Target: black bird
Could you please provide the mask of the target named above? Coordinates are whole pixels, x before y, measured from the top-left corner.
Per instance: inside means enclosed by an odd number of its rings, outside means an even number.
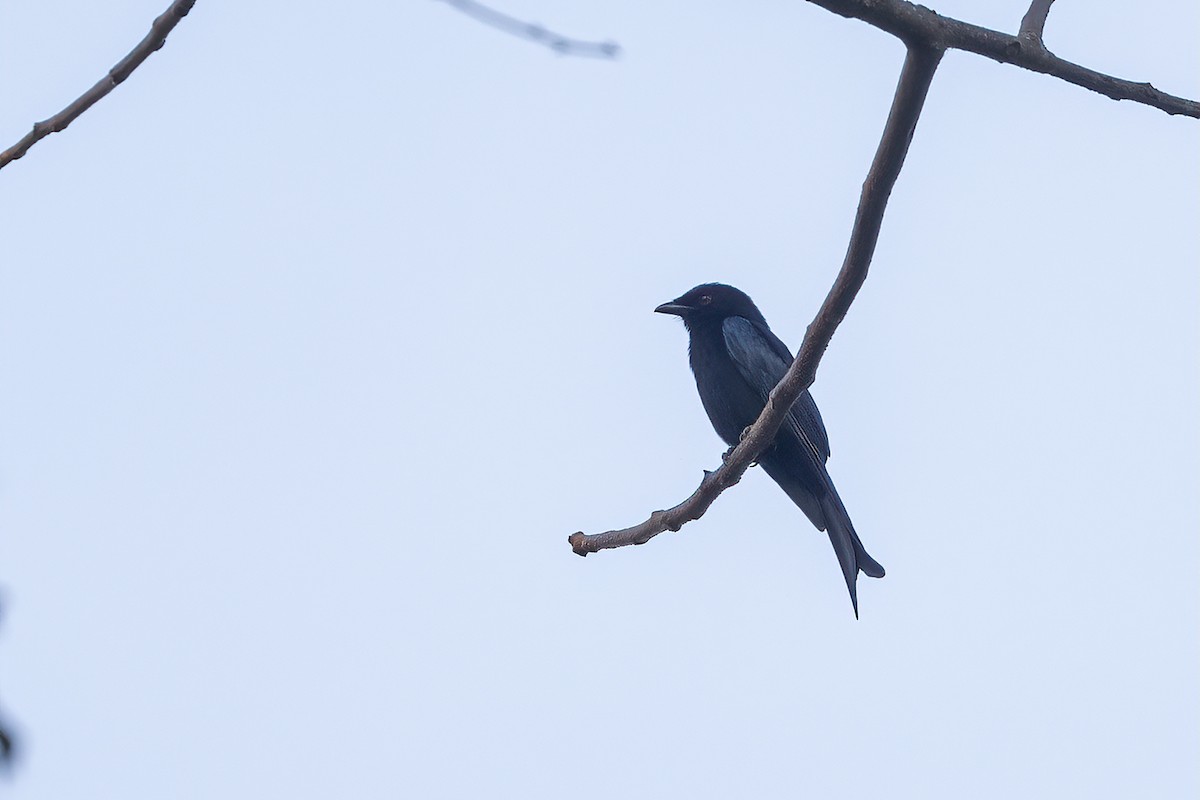
[[[656,312],[681,316],[689,335],[689,357],[702,403],[718,435],[730,446],[738,444],[743,431],[758,418],[770,393],[794,360],[789,348],[774,334],[750,297],[736,288],[718,283],[699,285],[678,298],[655,308]],[[882,578],[886,570],[865,551],[825,466],[830,453],[827,435],[819,411],[809,392],[805,390],[793,406],[771,445],[760,455],[758,462],[819,530],[827,531],[841,567],[857,618],[856,580],[859,570],[871,577]]]

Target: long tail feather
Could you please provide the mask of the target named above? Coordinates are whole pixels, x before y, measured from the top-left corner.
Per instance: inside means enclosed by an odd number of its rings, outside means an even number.
[[[856,585],[857,575],[860,570],[870,577],[881,578],[886,574],[884,568],[866,552],[836,491],[830,483],[828,492],[821,499],[821,503],[827,525],[827,533],[837,556],[854,607],[856,619],[858,614]]]

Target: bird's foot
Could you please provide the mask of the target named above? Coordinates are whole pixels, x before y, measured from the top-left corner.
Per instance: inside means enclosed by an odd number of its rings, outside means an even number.
[[[728,463],[731,456],[738,445],[734,445],[729,447],[722,455],[722,460],[723,464]],[[758,460],[754,460],[747,466],[750,468],[758,466]]]

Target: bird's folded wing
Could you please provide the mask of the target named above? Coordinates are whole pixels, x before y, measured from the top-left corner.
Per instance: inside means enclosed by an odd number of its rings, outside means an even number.
[[[761,396],[765,403],[771,391],[785,374],[793,359],[786,345],[768,329],[764,331],[744,317],[728,317],[721,325],[727,349],[740,374]],[[810,394],[806,390],[793,406],[781,430],[787,429],[801,441],[807,451],[823,466],[830,452],[827,434],[818,409]]]

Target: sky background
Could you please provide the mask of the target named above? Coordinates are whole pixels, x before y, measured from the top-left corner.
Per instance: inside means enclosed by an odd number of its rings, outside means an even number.
[[[567,534],[628,526],[687,496],[723,452],[694,391],[681,324],[650,311],[699,282],[725,280],[752,294],[780,336],[795,349],[841,263],[860,188],[891,100],[904,49],[890,36],[804,3],[503,2],[496,7],[573,36],[620,42],[619,62],[567,58],[485,27],[439,2],[199,2],[162,49],[107,99],[0,173],[0,708],[20,734],[21,757],[0,790],[13,798],[793,798],[1195,797],[1200,788],[1200,305],[1199,124],[956,51],[944,59],[890,206],[870,277],[823,360],[814,389],[832,440],[831,472],[867,547],[889,574],[858,582],[862,619],[856,623],[830,544],[758,469],[680,533],[582,559],[569,552]],[[0,17],[0,148],[83,92],[142,37],[166,0],[5,4]],[[1193,98],[1200,96],[1200,5],[1126,2],[1057,2],[1045,35],[1059,56]],[[1027,3],[938,0],[939,12],[1013,32]]]

